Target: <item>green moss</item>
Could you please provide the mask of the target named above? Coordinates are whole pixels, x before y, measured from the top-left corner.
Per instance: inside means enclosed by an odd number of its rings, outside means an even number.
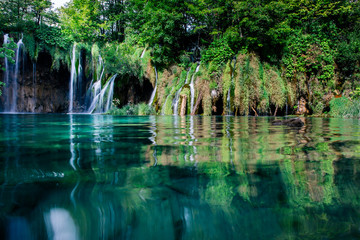
[[[334,117],[344,117],[348,118],[353,117],[360,117],[360,100],[354,100],[352,101],[345,97],[340,97],[342,98],[333,98],[330,102],[330,110],[329,114]]]
[[[166,99],[164,107],[164,110],[161,111],[166,115],[172,115],[172,102],[174,95],[172,94],[170,95],[166,98]]]

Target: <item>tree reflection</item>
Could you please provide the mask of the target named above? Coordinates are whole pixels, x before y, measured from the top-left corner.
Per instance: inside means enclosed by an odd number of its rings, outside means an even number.
[[[272,118],[170,116],[158,117],[127,117],[70,115],[53,117],[38,116],[31,120],[27,118],[6,119],[10,125],[3,124],[1,136],[2,192],[0,201],[2,238],[20,238],[19,231],[23,233],[22,237],[38,239],[59,237],[58,228],[66,229],[61,233],[76,239],[215,239],[221,238],[264,239],[359,237],[360,214],[359,209],[359,132],[358,122],[332,119],[304,119],[306,123],[301,129],[271,125]],[[14,130],[11,134],[7,132],[10,127]],[[55,135],[48,135],[51,130]],[[41,139],[49,140],[41,143]]]

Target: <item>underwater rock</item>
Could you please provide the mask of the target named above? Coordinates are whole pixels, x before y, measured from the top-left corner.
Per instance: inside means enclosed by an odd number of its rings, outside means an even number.
[[[291,118],[293,119],[280,120],[276,120],[271,123],[274,125],[285,125],[291,127],[301,127],[305,124],[304,123],[300,118]]]

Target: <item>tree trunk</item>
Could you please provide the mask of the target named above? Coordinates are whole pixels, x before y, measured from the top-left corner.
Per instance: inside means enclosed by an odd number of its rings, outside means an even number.
[[[275,111],[274,116],[276,116],[278,108],[278,107],[277,105]]]
[[[180,116],[185,116],[186,112],[186,108],[187,96],[185,95],[183,95],[181,96],[182,100],[181,105]]]
[[[250,108],[254,111],[255,115],[255,116],[259,116],[258,115],[256,111],[253,107]]]

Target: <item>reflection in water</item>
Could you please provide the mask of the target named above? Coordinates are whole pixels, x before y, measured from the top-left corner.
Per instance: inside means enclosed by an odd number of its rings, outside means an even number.
[[[193,162],[194,160],[194,154],[196,154],[196,147],[194,146],[193,145],[196,140],[195,136],[194,135],[194,116],[190,116],[190,123],[189,132],[191,140],[189,142],[189,146],[193,146],[193,147],[193,151],[191,151],[190,157],[190,161]]]
[[[69,115],[70,119],[70,149],[71,157],[69,162],[73,169],[76,171],[76,165],[75,167],[77,157],[76,156],[76,155],[74,138],[75,138],[74,132],[74,128],[73,115],[71,114]]]
[[[77,229],[73,220],[70,214],[66,209],[58,208],[52,208],[47,214],[46,212],[44,217],[47,229],[48,238],[50,239],[59,240],[64,239],[71,240],[80,239],[77,233]]]
[[[98,115],[0,115],[0,160],[1,170],[0,221],[0,239],[261,239],[332,239],[341,238],[354,239],[360,237],[360,171],[360,133],[359,120],[304,118],[306,125],[301,129],[271,125],[272,118],[172,116],[154,117],[118,117]]]
[[[157,164],[156,147],[156,138],[157,134],[156,133],[156,117],[154,116],[150,116],[150,122],[151,126],[150,129],[151,137],[149,138],[152,143],[153,150],[153,154],[152,155],[154,159],[154,163],[153,166],[156,166]]]

